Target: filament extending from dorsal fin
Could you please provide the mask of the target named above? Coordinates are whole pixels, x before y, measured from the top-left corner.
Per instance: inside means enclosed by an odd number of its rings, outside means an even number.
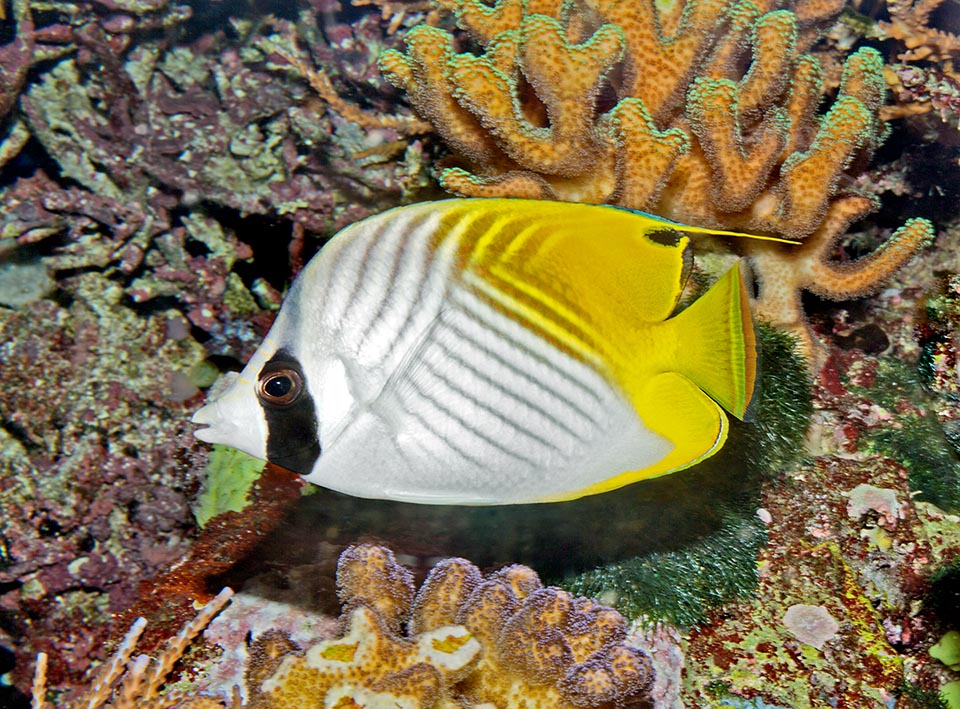
[[[769,241],[793,245],[801,245],[801,241],[777,237],[703,227],[689,225],[642,211],[614,205],[606,205],[636,214],[658,223],[656,226],[652,226],[646,231],[646,235],[656,241],[655,234],[661,231],[682,232],[693,234],[702,234],[716,236],[724,236]]]
[[[738,232],[691,226],[677,223],[674,228],[685,233],[698,234],[703,234],[715,236],[726,236],[749,239],[770,241],[793,245],[801,245],[801,241],[778,237],[754,234],[742,232]]]

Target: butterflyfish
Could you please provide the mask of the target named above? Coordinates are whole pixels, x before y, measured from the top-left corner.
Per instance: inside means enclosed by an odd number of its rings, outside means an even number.
[[[239,375],[193,417],[199,440],[228,445],[302,474],[306,480],[351,495],[419,503],[479,505],[561,501],[612,490],[631,483],[684,469],[714,454],[725,442],[729,424],[726,412],[743,419],[753,394],[757,375],[757,350],[745,282],[735,266],[687,308],[671,318],[691,267],[688,232],[726,233],[690,227],[616,207],[515,199],[452,199],[399,207],[352,224],[334,236],[297,276],[266,338]]]

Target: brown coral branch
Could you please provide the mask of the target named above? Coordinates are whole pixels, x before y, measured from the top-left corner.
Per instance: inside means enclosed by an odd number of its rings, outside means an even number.
[[[296,40],[292,35],[285,38],[295,50],[293,52],[280,44],[264,41],[270,51],[280,56],[303,77],[307,80],[314,92],[327,103],[331,110],[362,127],[369,129],[390,128],[405,134],[416,134],[429,132],[433,129],[430,124],[412,116],[388,115],[379,115],[363,110],[357,106],[344,100],[337,92],[325,71],[308,64],[302,55],[298,53]]]
[[[834,263],[823,256],[811,265],[810,272],[810,281],[807,285],[810,291],[820,296],[837,300],[843,300],[870,294],[895,273],[919,250],[930,244],[934,236],[929,221],[914,218],[909,220],[871,254],[849,263]]]
[[[141,582],[138,601],[119,615],[119,623],[128,622],[140,615],[149,619],[151,631],[145,641],[148,648],[153,648],[193,611],[194,603],[209,600],[208,582],[214,577],[224,573],[275,529],[291,506],[298,500],[304,483],[301,476],[268,463],[248,494],[252,502],[241,512],[224,512],[211,519],[192,545],[188,553],[168,571],[156,578]]]
[[[933,61],[943,61],[960,55],[960,36],[930,26],[930,15],[942,4],[944,0],[887,0],[887,7],[892,20],[877,23],[884,38],[894,39],[902,42],[907,50],[897,56],[902,61],[928,60]]]
[[[832,260],[832,254],[838,241],[852,223],[874,209],[872,201],[862,196],[848,195],[831,203],[820,226],[800,247],[791,249],[766,242],[749,243],[746,248],[761,280],[761,296],[757,303],[758,315],[773,324],[797,333],[808,360],[815,366],[822,364],[821,352],[805,321],[799,294],[803,289],[837,300],[863,296],[875,291],[916,253],[932,241],[934,234],[930,221],[912,218],[871,254],[851,263],[838,263]],[[771,288],[764,285],[769,278],[780,287]]]
[[[438,181],[445,190],[461,196],[482,197],[503,197],[537,199],[557,199],[557,194],[548,182],[534,172],[512,171],[486,178],[479,177],[461,168],[454,167],[443,170]]]
[[[850,97],[840,97],[828,113],[812,146],[804,153],[794,153],[784,162],[782,182],[780,188],[783,199],[782,212],[780,218],[786,234],[794,238],[805,238],[822,222],[835,186],[839,180],[843,169],[852,159],[856,150],[861,146],[864,133],[873,119],[862,103]]]
[[[66,709],[97,709],[108,706],[112,709],[162,709],[173,706],[211,706],[202,701],[181,703],[183,697],[173,691],[169,697],[161,697],[161,690],[173,667],[194,639],[229,602],[233,595],[231,588],[224,588],[184,625],[176,636],[170,639],[164,652],[155,661],[143,653],[130,661],[147,624],[146,618],[138,618],[129,629],[108,664],[101,669],[93,685],[79,698],[67,705]],[[47,709],[50,705],[45,702],[46,688],[46,655],[42,653],[38,656],[32,692],[33,709]],[[114,689],[115,684],[122,676],[123,680],[119,688]],[[154,669],[148,676],[148,669],[152,662]],[[216,702],[212,706],[221,707],[222,703]]]
[[[591,0],[587,3],[605,22],[620,26],[625,33],[627,50],[625,66],[626,77],[622,91],[623,95],[641,99],[658,125],[662,125],[668,115],[682,100],[687,83],[707,54],[707,50],[713,41],[714,33],[727,19],[727,15],[734,3],[729,0],[703,0],[682,4],[683,10],[676,27],[667,37],[654,2],[623,2],[619,0]]]
[[[458,26],[466,31],[476,40],[486,45],[497,35],[518,27],[524,15],[524,0],[497,0],[492,7],[479,2],[463,2],[459,0],[439,0],[438,5],[454,14]]]

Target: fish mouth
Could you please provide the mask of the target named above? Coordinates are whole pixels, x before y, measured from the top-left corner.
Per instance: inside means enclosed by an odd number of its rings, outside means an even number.
[[[266,424],[261,407],[251,386],[245,381],[235,376],[226,378],[226,386],[215,386],[208,403],[195,412],[191,418],[192,423],[202,427],[194,431],[194,439],[211,444],[227,445],[261,459],[266,460]]]
[[[221,406],[225,397],[233,388],[239,376],[234,372],[227,372],[208,390],[208,402],[195,412],[191,418],[192,423],[204,427],[194,431],[194,437],[201,441],[209,443],[222,443],[228,436],[230,418]]]
[[[218,425],[222,423],[223,419],[222,413],[219,409],[219,401],[213,401],[208,403],[195,412],[191,418],[192,423],[203,427],[194,431],[194,437],[199,440],[209,443],[217,443],[219,438],[216,434]]]
[[[218,399],[208,403],[199,409],[191,418],[191,422],[203,427],[195,430],[193,434],[196,439],[211,444],[223,444],[243,449],[244,436],[242,428],[227,415],[222,408],[222,400]]]

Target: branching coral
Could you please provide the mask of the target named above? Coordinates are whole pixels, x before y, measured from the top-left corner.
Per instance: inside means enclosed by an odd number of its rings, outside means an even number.
[[[134,622],[111,659],[100,670],[97,676],[82,696],[65,705],[63,709],[97,709],[104,706],[113,709],[164,709],[168,707],[203,709],[223,706],[218,702],[199,698],[190,700],[176,691],[165,691],[169,675],[192,641],[227,604],[233,594],[232,589],[226,588],[204,606],[196,616],[182,627],[179,633],[170,638],[164,650],[155,659],[143,654],[134,657],[138,642],[146,626],[146,621],[141,617]],[[47,656],[41,653],[38,658],[32,692],[34,709],[52,709],[53,705],[46,701]]]
[[[894,52],[901,63],[893,63],[885,69],[885,77],[896,100],[894,105],[884,107],[882,114],[885,118],[906,117],[936,111],[943,122],[944,134],[956,129],[960,110],[960,76],[955,63],[960,54],[960,30],[955,19],[934,20],[933,16],[943,4],[942,0],[889,0],[886,4],[890,19],[876,23],[880,38],[895,41]],[[949,13],[939,12],[946,18],[950,18]]]
[[[841,189],[846,168],[869,158],[886,133],[877,115],[884,91],[881,56],[871,48],[860,49],[846,60],[838,96],[824,116],[817,113],[824,82],[818,60],[803,51],[817,35],[817,28],[840,9],[839,3],[802,3],[792,13],[772,5],[715,0],[665,5],[644,1],[588,0],[586,9],[561,0],[501,0],[491,7],[476,0],[445,0],[439,4],[455,14],[459,27],[486,51],[481,56],[457,52],[454,36],[444,30],[420,25],[406,33],[406,54],[390,50],[381,56],[381,69],[390,82],[406,91],[415,110],[429,120],[463,162],[442,172],[441,184],[453,193],[476,196],[517,196],[617,204],[702,226],[751,231],[805,241],[802,250],[750,243],[741,246],[754,263],[761,284],[757,307],[762,317],[802,334],[812,355],[812,337],[806,329],[799,296],[806,289],[834,298],[848,298],[874,290],[933,236],[929,222],[911,220],[871,256],[851,264],[835,263],[833,251],[848,225],[876,207],[875,199]]]
[[[79,44],[83,45],[98,28],[97,13],[90,4],[72,4],[68,10],[53,3],[32,2],[28,0],[12,0],[9,20],[12,25],[12,41],[0,48],[0,167],[17,155],[30,137],[30,131],[21,116],[14,109],[20,94],[27,84],[27,74],[32,66],[73,53]],[[168,27],[188,19],[193,14],[189,6],[172,4],[171,0],[151,2],[112,0],[100,3],[114,12],[103,23],[102,29],[110,34],[110,49],[117,54],[128,46],[133,34],[155,28]],[[44,17],[46,24],[38,25],[33,18],[35,13]],[[5,128],[2,124],[8,113],[13,114]],[[5,8],[5,3],[0,3],[0,8]]]
[[[653,680],[650,662],[644,653],[625,644],[626,622],[614,610],[554,588],[544,588],[535,573],[527,567],[510,566],[484,578],[477,568],[463,559],[450,559],[436,565],[414,598],[411,575],[396,563],[391,552],[380,547],[361,545],[347,549],[341,557],[336,578],[344,608],[344,636],[315,645],[302,653],[291,653],[267,670],[254,671],[260,688],[253,687],[252,707],[305,706],[323,701],[325,706],[469,706],[494,705],[505,709],[527,707],[611,707],[642,698]]]
[[[84,3],[69,12],[58,6],[33,11],[51,25],[35,29],[27,0],[16,0],[11,18],[16,24],[16,37],[0,49],[0,165],[33,138],[31,164],[42,164],[53,179],[39,169],[2,188],[0,250],[37,244],[49,251],[55,242],[57,257],[46,261],[51,270],[118,266],[123,274],[146,271],[127,291],[137,303],[164,297],[195,300],[185,310],[193,324],[210,333],[224,325],[225,302],[234,297],[254,302],[241,280],[231,273],[236,258],[249,259],[253,252],[203,212],[226,208],[228,216],[268,215],[293,225],[295,243],[302,243],[304,230],[324,232],[368,214],[379,199],[391,204],[397,196],[420,185],[419,145],[405,145],[411,169],[399,169],[390,152],[375,165],[354,156],[372,147],[348,120],[319,115],[306,103],[311,94],[296,82],[271,71],[270,47],[279,43],[260,34],[273,26],[267,21],[249,25],[234,42],[214,33],[188,43],[171,43],[155,29],[186,20],[192,10],[170,2],[111,2],[107,18]],[[26,79],[29,66],[52,57],[60,60],[44,64],[30,83]],[[316,18],[304,11],[304,25]],[[375,72],[374,57],[366,61]]]
[[[879,22],[879,29],[885,38],[903,41],[906,51],[899,55],[901,60],[908,61],[918,60],[943,61],[960,56],[960,36],[953,33],[939,29],[931,23],[931,16],[943,4],[943,0],[887,0],[886,4],[891,20]]]

